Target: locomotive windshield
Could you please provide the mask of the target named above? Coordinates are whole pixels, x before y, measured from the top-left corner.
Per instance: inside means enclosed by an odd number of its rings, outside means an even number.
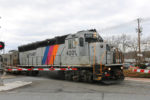
[[[101,38],[98,34],[91,34],[87,33],[89,34],[85,34],[85,42],[91,43],[94,42],[103,42],[102,36]]]

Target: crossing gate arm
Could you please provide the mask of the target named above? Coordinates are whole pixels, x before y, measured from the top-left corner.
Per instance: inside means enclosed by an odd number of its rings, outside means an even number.
[[[150,74],[150,70],[146,69],[133,69],[133,72],[137,72],[146,73]]]
[[[9,72],[16,71],[68,71],[77,70],[77,68],[6,68],[8,69],[4,69]]]

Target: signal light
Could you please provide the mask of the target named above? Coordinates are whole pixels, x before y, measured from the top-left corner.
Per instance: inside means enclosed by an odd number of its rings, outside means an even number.
[[[0,50],[4,49],[5,45],[4,46],[4,42],[0,42]]]

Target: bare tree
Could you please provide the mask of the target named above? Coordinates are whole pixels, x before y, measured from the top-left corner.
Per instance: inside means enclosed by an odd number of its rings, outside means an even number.
[[[107,42],[112,45],[116,47],[117,49],[118,47],[120,51],[121,50],[124,54],[126,52],[131,42],[131,40],[130,36],[126,35],[127,34],[123,34],[120,36],[112,36],[107,38]]]
[[[106,40],[109,44],[116,47],[117,48],[119,48],[120,41],[119,37],[113,36],[109,37],[107,37]]]
[[[131,40],[130,36],[129,36],[125,34],[124,34],[120,36],[120,45],[122,46],[122,50],[124,54],[126,52],[126,48],[127,50],[131,42]]]

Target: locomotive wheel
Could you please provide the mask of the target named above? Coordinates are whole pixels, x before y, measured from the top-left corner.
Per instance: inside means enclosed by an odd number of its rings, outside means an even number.
[[[88,80],[86,73],[84,76],[83,74],[82,80],[83,78],[83,82],[87,82]]]
[[[86,82],[87,82],[87,73],[89,73],[85,70],[82,70],[80,74],[81,76],[81,81]]]
[[[86,80],[90,83],[94,82],[93,81],[93,80],[92,76],[88,76],[88,80]]]
[[[65,74],[65,80],[67,80],[71,81],[72,79],[72,75],[71,71],[66,71]]]
[[[19,75],[22,73],[20,71],[16,72],[12,72],[14,73],[12,74]]]
[[[87,81],[90,83],[94,82],[93,81],[93,76],[92,72],[88,71],[87,77]]]
[[[77,75],[75,76],[73,76],[73,81],[78,82],[82,81],[81,80],[79,76]]]
[[[81,74],[80,76],[81,72],[79,71],[75,71],[73,78],[73,81],[78,82],[79,82],[83,79],[81,79]]]
[[[25,73],[27,74],[25,75],[30,76],[37,76],[39,73],[39,71],[29,71]]]
[[[31,74],[33,76],[37,76],[39,73],[39,71],[32,71]]]
[[[58,74],[58,76],[61,76],[59,78],[63,80],[65,80],[65,72],[63,71],[59,71]]]
[[[119,70],[116,70],[114,71],[116,79],[123,80],[124,80],[124,75],[122,71],[118,69]]]
[[[102,83],[108,85],[112,84],[116,84],[121,83],[124,79],[124,75],[122,71],[118,69],[116,69],[116,71],[115,69],[113,73],[114,75],[114,79],[104,80],[101,81]]]
[[[27,76],[31,76],[31,72],[29,71],[27,72],[26,73]]]

